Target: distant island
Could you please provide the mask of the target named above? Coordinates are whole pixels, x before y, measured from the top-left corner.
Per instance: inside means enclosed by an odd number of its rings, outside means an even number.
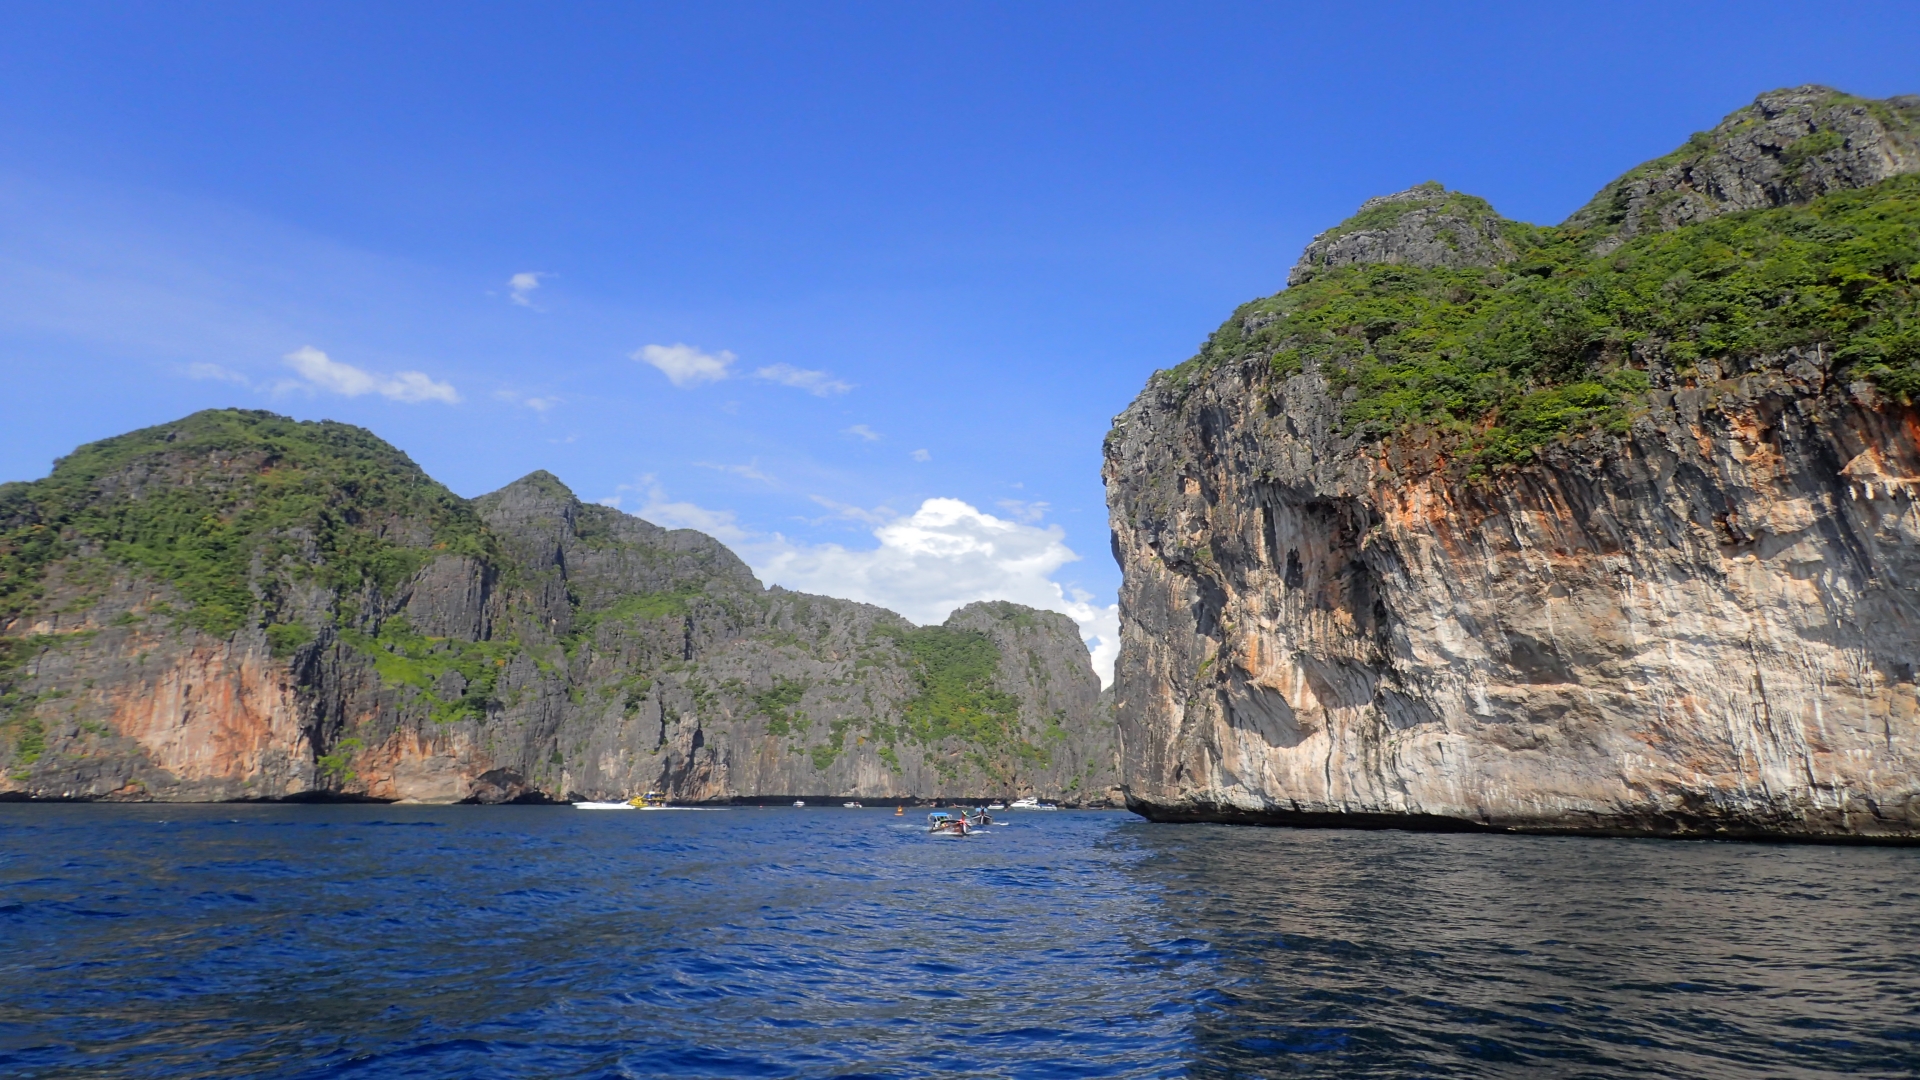
[[[803,797],[922,800],[1024,795],[1097,806],[1117,797],[1117,751],[1111,714],[1074,623],[1063,615],[996,601],[966,605],[938,626],[919,627],[880,607],[766,587],[718,540],[580,502],[557,478],[539,471],[475,501],[457,497],[393,447],[361,428],[238,410],[212,410],[78,448],[41,480],[0,486],[0,798],[188,801],[325,799],[500,803],[622,798],[656,789],[679,801]]]

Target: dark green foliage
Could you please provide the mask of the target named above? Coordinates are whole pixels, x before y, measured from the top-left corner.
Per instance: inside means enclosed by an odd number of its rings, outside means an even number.
[[[279,658],[284,658],[292,655],[302,646],[313,640],[314,635],[312,630],[304,624],[297,623],[278,623],[269,625],[265,632],[272,655]]]
[[[1697,166],[1710,157],[1725,153],[1731,143],[1767,121],[1764,113],[1752,105],[1732,113],[1711,131],[1694,133],[1684,145],[1661,157],[1645,162],[1612,181],[1565,223],[1589,231],[1589,238],[1613,232],[1626,222],[1635,188],[1644,180],[1674,170]],[[1860,98],[1837,90],[1825,89],[1815,96],[1815,108],[1864,108],[1889,132],[1903,133],[1910,139],[1920,132],[1920,111],[1911,97],[1880,100]],[[1845,147],[1847,138],[1829,126],[1800,137],[1780,150],[1786,183],[1796,185],[1804,168],[1814,159]],[[1644,228],[1657,228],[1654,212],[1661,203],[1679,197],[1679,191],[1670,191],[1652,205],[1641,207],[1646,219],[1638,223]]]
[[[347,593],[371,587],[388,593],[441,551],[486,556],[491,544],[468,504],[425,475],[408,457],[363,429],[331,422],[305,423],[263,412],[209,409],[180,421],[81,446],[41,481],[0,485],[0,616],[17,615],[33,607],[46,565],[92,540],[115,559],[143,568],[176,588],[190,606],[179,617],[204,631],[225,636],[249,622],[261,605],[271,615],[284,574]],[[411,528],[430,536],[424,547],[400,540]],[[257,559],[266,576],[251,574]]]
[[[1324,270],[1311,281],[1241,308],[1192,360],[1170,374],[1176,387],[1221,361],[1266,356],[1276,379],[1315,365],[1338,391],[1352,390],[1341,417],[1347,430],[1378,439],[1420,425],[1449,432],[1481,463],[1520,461],[1554,438],[1596,430],[1623,431],[1649,383],[1641,368],[1654,357],[1685,378],[1702,359],[1749,363],[1797,346],[1828,346],[1840,365],[1905,402],[1920,395],[1920,179],[1911,175],[1793,207],[1738,213],[1634,240],[1603,257],[1590,257],[1586,232],[1575,228],[1533,230],[1518,261],[1499,270],[1366,265]]]
[[[603,609],[579,614],[574,621],[574,634],[582,634],[603,623],[626,622],[686,616],[692,600],[705,594],[697,587],[687,586],[671,592],[633,594],[625,596]]]
[[[630,675],[617,684],[622,693],[623,714],[629,716],[636,714],[652,688],[653,680],[645,675]]]
[[[352,757],[364,744],[359,738],[347,738],[339,741],[331,752],[316,758],[316,765],[321,775],[343,785],[354,780],[356,775],[350,766]]]
[[[1471,227],[1484,227],[1485,223],[1492,222],[1512,241],[1524,242],[1533,230],[1531,226],[1503,219],[1485,199],[1461,192],[1448,192],[1439,182],[1429,181],[1417,186],[1416,190],[1426,190],[1443,197],[1388,201],[1363,209],[1334,228],[1326,231],[1319,239],[1330,239],[1358,231],[1391,229],[1401,218],[1416,211],[1425,211],[1432,215],[1461,220]]]
[[[988,601],[979,606],[996,621],[1022,629],[1030,629],[1040,626],[1040,622],[1035,611],[1017,604],[1005,601]]]
[[[414,632],[404,618],[387,619],[376,638],[347,628],[339,631],[343,642],[371,658],[383,683],[414,687],[429,704],[431,719],[437,723],[484,719],[489,709],[499,706],[494,696],[500,673],[521,648],[516,640],[467,642],[456,639],[427,637]],[[452,699],[443,698],[438,688],[449,673],[459,673],[465,688]]]
[[[30,709],[37,699],[31,696],[21,701],[15,694],[8,694],[6,702],[0,704],[0,736],[11,740],[13,764],[21,771],[15,773],[17,779],[26,777],[25,770],[39,760],[47,750],[44,723],[30,713]]]
[[[29,658],[38,648],[37,639],[25,639],[0,636],[0,723],[4,723],[23,703],[17,687],[22,670]]]
[[[803,698],[808,685],[803,681],[776,677],[770,689],[754,694],[752,698],[757,710],[771,716],[777,713],[783,713],[798,705]]]
[[[1001,652],[988,635],[976,631],[930,626],[904,631],[888,631],[910,660],[919,693],[906,704],[897,734],[929,746],[951,739],[963,744],[967,760],[996,776],[1005,772],[1009,756],[1044,764],[1050,759],[1047,751],[1029,742],[1021,725],[1018,700],[994,687]],[[876,732],[886,745],[895,742],[895,731]]]
[[[781,738],[792,734],[804,734],[810,725],[805,713],[797,710],[808,687],[805,681],[775,677],[771,688],[751,696],[756,710],[769,718],[768,731]]]
[[[809,755],[811,762],[816,770],[823,771],[830,767],[842,751],[843,743],[836,739],[826,743],[816,745],[809,750]]]

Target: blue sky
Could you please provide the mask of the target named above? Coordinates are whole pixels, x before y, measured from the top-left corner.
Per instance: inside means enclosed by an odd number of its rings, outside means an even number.
[[[1066,609],[1103,634],[1116,587],[1098,471],[1101,437],[1150,372],[1181,361],[1239,302],[1277,290],[1303,243],[1369,197],[1431,179],[1487,197],[1509,217],[1557,222],[1608,179],[1773,87],[1819,81],[1873,97],[1920,91],[1920,8],[1901,4],[1328,5],[1224,4],[526,4],[11,4],[0,16],[0,356],[11,392],[0,398],[0,478],[32,479],[75,444],[218,405],[238,405],[367,425],[466,496],[545,467],[588,499],[723,535],[772,581],[883,602],[923,621],[989,593]]]

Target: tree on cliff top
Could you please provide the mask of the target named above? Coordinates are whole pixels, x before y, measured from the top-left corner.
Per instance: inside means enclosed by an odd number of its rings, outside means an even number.
[[[227,409],[202,411],[177,421],[86,444],[60,460],[44,480],[0,485],[0,619],[13,619],[31,609],[47,565],[86,548],[148,571],[177,590],[189,607],[177,614],[190,625],[221,636],[270,614],[283,578],[310,580],[346,594],[369,588],[387,593],[440,551],[485,555],[491,543],[467,502],[430,478],[403,453],[364,429],[332,422],[300,422],[266,412]]]
[[[1628,173],[1562,226],[1543,228],[1500,220],[1491,227],[1513,247],[1463,266],[1458,259],[1357,258],[1337,266],[1321,261],[1287,291],[1244,305],[1187,361],[1164,376],[1180,386],[1223,361],[1265,360],[1275,380],[1314,370],[1342,397],[1341,421],[1348,432],[1379,439],[1419,426],[1446,434],[1477,467],[1528,460],[1542,444],[1590,430],[1624,431],[1652,379],[1691,379],[1705,361],[1745,366],[1799,348],[1822,348],[1839,369],[1906,404],[1920,398],[1920,174],[1920,99],[1865,102],[1820,87],[1770,94],[1670,155]],[[1372,205],[1314,243],[1407,227],[1406,205]],[[1381,252],[1421,252],[1425,236],[1385,236],[1371,246]],[[1479,206],[1450,196],[1444,206],[1457,216]]]

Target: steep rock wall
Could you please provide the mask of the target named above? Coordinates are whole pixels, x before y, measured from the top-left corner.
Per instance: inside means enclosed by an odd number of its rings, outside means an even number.
[[[1570,326],[1564,355],[1467,365],[1492,339],[1463,338],[1450,356],[1427,356],[1385,303],[1330,331],[1286,329],[1295,312],[1433,279],[1435,302],[1487,303],[1565,265],[1541,257],[1516,276],[1498,268],[1530,251],[1572,247],[1616,259],[1644,258],[1658,237],[1624,248],[1632,237],[1886,181],[1876,223],[1908,219],[1897,175],[1919,169],[1914,98],[1867,103],[1820,87],[1771,93],[1669,156],[1628,173],[1560,230],[1487,228],[1519,247],[1430,258],[1441,211],[1477,221],[1480,206],[1431,186],[1376,204],[1314,242],[1293,281],[1323,291],[1302,302],[1248,305],[1189,365],[1156,375],[1108,436],[1105,467],[1116,555],[1122,565],[1122,645],[1114,687],[1128,805],[1154,819],[1664,835],[1914,840],[1920,831],[1920,411],[1862,373],[1900,385],[1896,352],[1834,336],[1760,355],[1709,351],[1682,318],[1665,318],[1658,334],[1604,321],[1621,308],[1549,312]],[[1585,380],[1594,418],[1488,465],[1457,458],[1492,424],[1524,422],[1528,385],[1502,399],[1507,415],[1452,414],[1383,430],[1381,407],[1355,422],[1355,402],[1423,363],[1467,380]],[[1418,271],[1315,281],[1343,265],[1486,266],[1485,278],[1419,278]],[[1783,276],[1778,295],[1687,317],[1765,320],[1803,284]],[[1909,274],[1886,269],[1875,320],[1907,318]],[[1687,294],[1683,275],[1664,284],[1675,305]],[[1327,242],[1369,233],[1366,245]]]
[[[1302,374],[1266,394],[1261,371],[1220,372],[1197,391],[1154,386],[1117,421],[1107,455],[1116,549],[1125,571],[1118,713],[1129,804],[1151,817],[1636,833],[1920,837],[1920,509],[1920,413],[1824,384],[1821,354],[1788,364],[1796,376],[1758,374],[1659,395],[1628,438],[1566,446],[1493,485],[1463,485],[1418,445],[1367,454],[1332,431],[1333,404],[1319,375]]]

